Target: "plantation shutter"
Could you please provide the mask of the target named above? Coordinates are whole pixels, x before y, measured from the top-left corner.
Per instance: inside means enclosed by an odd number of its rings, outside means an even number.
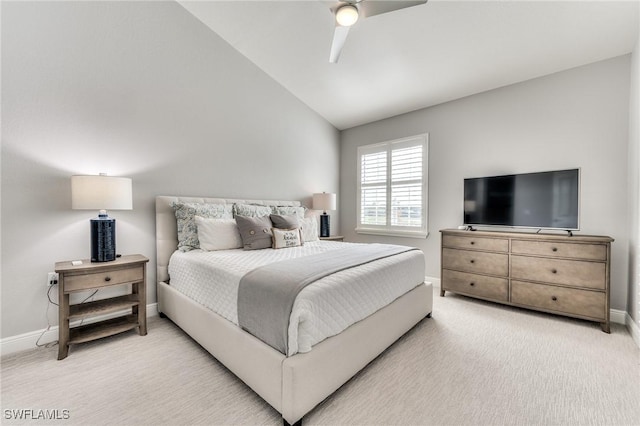
[[[386,225],[387,211],[387,150],[363,155],[361,162],[361,223],[369,225]]]
[[[357,232],[390,235],[415,236],[426,237],[426,202],[427,134],[419,136],[372,145],[358,147],[358,219]]]
[[[392,150],[391,167],[392,171],[391,178],[391,225],[396,226],[405,226],[420,227],[422,223],[422,174],[423,168],[422,157],[422,145],[411,146],[411,147],[396,149]]]

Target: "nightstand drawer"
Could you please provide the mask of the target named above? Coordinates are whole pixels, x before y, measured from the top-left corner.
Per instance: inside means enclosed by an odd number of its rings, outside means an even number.
[[[442,266],[444,268],[474,273],[481,273],[508,277],[508,254],[479,252],[463,250],[449,249],[443,249]]]
[[[444,235],[442,241],[442,245],[446,247],[475,250],[486,250],[493,251],[508,252],[509,248],[509,241],[506,239],[475,237]]]
[[[607,256],[607,246],[603,244],[582,244],[555,242],[540,241],[534,241],[512,240],[512,253],[538,255],[569,258],[606,261]]]
[[[538,308],[545,310],[587,317],[599,320],[605,320],[606,294],[603,292],[573,289],[518,281],[512,281],[511,298],[511,302],[514,304]]]
[[[137,265],[133,267],[122,269],[75,275],[71,275],[65,276],[64,283],[64,288],[65,292],[81,291],[82,290],[113,285],[141,282],[144,278],[144,266]]]
[[[445,268],[442,272],[442,289],[468,295],[500,301],[507,302],[509,286],[507,278],[499,278],[447,270]]]
[[[587,288],[591,288],[604,290],[606,285],[606,267],[605,263],[582,261],[529,257],[512,255],[511,260],[511,274],[512,278],[572,286]]]

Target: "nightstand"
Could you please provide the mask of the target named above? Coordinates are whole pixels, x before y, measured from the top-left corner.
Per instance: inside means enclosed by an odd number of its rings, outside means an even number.
[[[94,263],[84,259],[80,265],[72,265],[72,261],[56,262],[55,270],[59,275],[58,285],[59,297],[59,345],[58,360],[66,359],[70,344],[82,343],[130,330],[137,327],[141,336],[146,335],[146,263],[150,260],[144,256],[138,254],[122,256],[114,261]],[[69,298],[71,293],[125,284],[131,284],[131,293],[125,295],[79,304],[70,305]],[[114,318],[70,328],[70,321],[127,310],[131,309],[131,313]]]
[[[345,237],[338,235],[334,235],[336,236],[323,237],[319,237],[320,240],[331,241],[338,241],[342,242],[344,238]]]

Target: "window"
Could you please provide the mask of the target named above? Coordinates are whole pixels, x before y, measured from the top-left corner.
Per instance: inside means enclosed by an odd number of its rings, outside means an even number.
[[[369,234],[403,236],[422,238],[427,237],[427,202],[428,134],[376,144],[358,147],[358,176],[357,225],[356,232]]]

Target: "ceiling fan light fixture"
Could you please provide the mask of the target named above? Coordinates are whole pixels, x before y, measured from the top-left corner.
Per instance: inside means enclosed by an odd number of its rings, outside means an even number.
[[[358,9],[353,5],[345,5],[341,7],[336,11],[336,22],[341,26],[349,27],[356,23],[359,17],[358,13]]]

